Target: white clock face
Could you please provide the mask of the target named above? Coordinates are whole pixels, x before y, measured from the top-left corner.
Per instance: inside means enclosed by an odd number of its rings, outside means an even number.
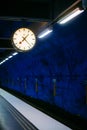
[[[33,48],[36,42],[36,38],[34,34],[30,29],[26,28],[21,28],[16,31],[15,32],[13,36],[13,46],[19,51],[27,51]]]

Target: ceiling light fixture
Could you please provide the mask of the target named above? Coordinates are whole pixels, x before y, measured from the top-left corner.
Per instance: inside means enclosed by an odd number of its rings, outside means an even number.
[[[0,66],[2,64],[14,56],[18,54],[18,52],[14,52],[13,54],[6,58],[1,62],[0,61]]]
[[[46,29],[39,34],[38,37],[38,38],[42,38],[46,36],[53,31],[52,28],[48,28]]]
[[[64,17],[57,22],[57,23],[62,24],[63,24],[69,21],[75,17],[83,12],[85,10],[79,10],[81,9],[77,8],[75,9]]]
[[[14,52],[12,55],[14,56],[18,54],[18,52]]]

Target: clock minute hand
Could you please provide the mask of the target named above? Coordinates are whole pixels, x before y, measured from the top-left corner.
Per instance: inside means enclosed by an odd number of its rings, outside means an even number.
[[[26,42],[31,46],[29,42],[25,39]]]
[[[24,37],[21,38],[23,38],[21,42],[20,41],[20,45],[25,39],[26,41],[26,37],[27,38],[29,34]]]
[[[22,37],[24,41],[28,36],[30,34],[28,34],[24,37]]]
[[[27,43],[28,44],[31,46],[30,43],[26,40],[28,39],[26,39],[29,34],[24,37],[22,37],[24,42],[24,39]]]

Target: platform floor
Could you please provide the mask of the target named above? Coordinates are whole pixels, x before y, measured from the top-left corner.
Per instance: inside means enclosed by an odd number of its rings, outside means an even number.
[[[0,97],[2,97],[7,100],[8,103],[9,101],[10,105],[11,105],[22,115],[32,124],[39,130],[70,130],[72,129],[68,127],[61,123],[49,116],[35,108],[30,105],[26,103],[20,99],[14,96],[6,91],[2,89],[0,89]],[[0,98],[0,130],[28,130],[27,128],[23,128],[23,126],[19,123],[21,122],[17,121],[17,117],[15,120],[12,114],[13,112],[12,113],[8,111],[8,107],[6,110],[6,107],[4,103],[2,98]],[[31,128],[29,129],[31,130]]]

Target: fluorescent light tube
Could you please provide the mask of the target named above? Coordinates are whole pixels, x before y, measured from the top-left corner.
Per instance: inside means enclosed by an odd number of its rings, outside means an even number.
[[[10,56],[8,57],[9,59],[13,57],[14,56]]]
[[[16,51],[15,53],[14,53],[7,58],[1,62],[0,61],[0,66],[2,64],[14,56],[18,54]]]
[[[38,35],[38,38],[43,38],[44,37],[53,31],[52,29],[48,28],[46,29]]]
[[[10,58],[6,58],[5,61],[6,61]]]
[[[66,23],[67,22],[75,17],[83,12],[85,10],[79,10],[81,9],[77,8],[70,13],[58,21],[57,23],[62,24]]]
[[[4,63],[6,61],[4,60],[0,63]]]
[[[11,54],[14,56],[18,54],[16,51],[15,53]]]

